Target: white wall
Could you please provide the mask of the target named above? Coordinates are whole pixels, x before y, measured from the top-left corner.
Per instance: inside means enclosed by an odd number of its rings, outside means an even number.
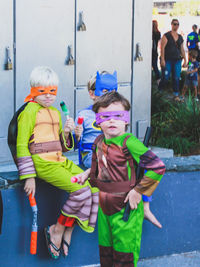
[[[146,128],[150,123],[151,98],[151,62],[152,40],[152,12],[153,0],[135,0],[134,9],[134,31],[133,64],[133,92],[132,90],[133,116],[132,121],[133,131],[139,138],[143,139],[145,132]],[[136,61],[134,60],[136,49],[136,45],[138,42],[140,45],[140,50],[144,61]],[[143,121],[140,123],[140,127],[138,127],[138,121]]]

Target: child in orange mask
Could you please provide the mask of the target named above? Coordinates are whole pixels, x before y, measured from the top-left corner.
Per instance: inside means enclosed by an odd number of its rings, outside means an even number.
[[[60,255],[60,250],[62,246],[65,257],[67,255],[75,222],[86,232],[93,232],[95,225],[98,206],[98,194],[97,189],[91,189],[89,182],[83,185],[72,183],[70,179],[83,171],[71,161],[66,158],[61,151],[70,151],[73,147],[74,141],[71,133],[74,128],[74,122],[72,118],[67,119],[63,131],[60,112],[55,108],[52,105],[56,99],[58,84],[58,78],[55,72],[51,69],[47,67],[36,67],[32,72],[30,77],[31,93],[26,97],[25,102],[28,102],[23,111],[19,114],[18,119],[17,152],[17,163],[20,179],[25,181],[24,189],[28,196],[31,193],[35,195],[36,188],[34,180],[39,178],[65,191],[70,194],[68,199],[62,208],[61,213],[56,224],[49,226],[45,228],[45,235],[49,252],[52,258],[57,259]],[[72,210],[73,204],[76,205],[76,210]]]

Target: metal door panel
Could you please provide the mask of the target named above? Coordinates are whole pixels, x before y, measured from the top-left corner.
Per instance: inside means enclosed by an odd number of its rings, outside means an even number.
[[[86,85],[89,78],[92,75],[98,70],[106,70],[112,72],[117,69],[118,75],[118,82],[131,82],[131,66],[132,32],[132,0],[89,0],[77,0],[77,8],[76,12],[77,27],[79,24],[79,16],[80,12],[83,12],[83,20],[86,27],[86,31],[78,31],[76,26],[76,85],[79,86]]]
[[[78,112],[83,109],[87,107],[88,106],[93,104],[93,101],[90,99],[87,87],[83,87],[81,88],[77,88],[75,91],[75,116],[77,116]]]
[[[131,104],[130,100],[131,102],[131,88],[130,84],[120,84],[118,88],[118,92],[124,96],[124,97],[128,99]]]
[[[118,91],[119,93],[123,95],[123,96],[129,100],[129,101],[131,105],[131,85],[129,84],[121,84],[120,86],[119,84]],[[132,130],[134,131],[134,129],[132,129],[132,127],[131,123],[128,127],[127,132],[132,132]],[[130,113],[131,115],[131,110]]]
[[[25,97],[29,94],[30,89],[29,82],[29,77],[33,68],[40,65],[45,65],[53,68],[58,75],[60,80],[58,90],[58,94],[55,106],[60,109],[59,102],[63,99],[69,107],[71,115],[73,116],[74,102],[74,65],[66,65],[66,61],[68,52],[68,46],[70,45],[74,47],[74,13],[75,4],[73,0],[25,0],[17,0],[16,13],[16,76],[16,99],[17,107],[21,106]]]
[[[0,84],[1,104],[0,127],[0,139],[7,136],[8,125],[13,115],[14,109],[14,101],[13,80],[13,70],[5,70],[5,64],[7,59],[6,52],[6,47],[9,46],[11,54],[11,59],[13,63],[13,0],[0,0],[0,30],[1,34],[0,51]]]

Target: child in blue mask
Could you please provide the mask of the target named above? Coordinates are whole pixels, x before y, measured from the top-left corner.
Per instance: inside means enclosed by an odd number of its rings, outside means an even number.
[[[83,169],[87,169],[91,167],[92,159],[92,145],[97,136],[99,136],[102,132],[100,128],[96,123],[96,117],[94,111],[92,110],[93,104],[84,109],[79,112],[77,117],[75,121],[76,125],[75,130],[75,141],[79,149],[79,163]],[[113,91],[117,91],[118,86],[117,79],[117,75],[116,70],[113,74],[107,73],[109,72],[104,71],[100,73],[97,71],[96,75],[88,82],[88,90],[90,98],[94,101],[104,94]],[[144,218],[148,220],[156,226],[162,229],[162,226],[158,220],[154,216],[150,209],[150,205],[151,197],[146,197],[148,196],[143,195],[144,207]],[[84,119],[82,126],[78,124],[78,117],[83,117]]]

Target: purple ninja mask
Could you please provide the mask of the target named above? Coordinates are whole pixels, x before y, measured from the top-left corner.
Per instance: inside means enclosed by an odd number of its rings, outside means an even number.
[[[130,121],[130,115],[129,111],[110,111],[106,112],[96,113],[96,123],[97,125],[101,124],[101,123],[112,119],[117,120],[121,120],[127,122],[125,123],[129,123]]]

